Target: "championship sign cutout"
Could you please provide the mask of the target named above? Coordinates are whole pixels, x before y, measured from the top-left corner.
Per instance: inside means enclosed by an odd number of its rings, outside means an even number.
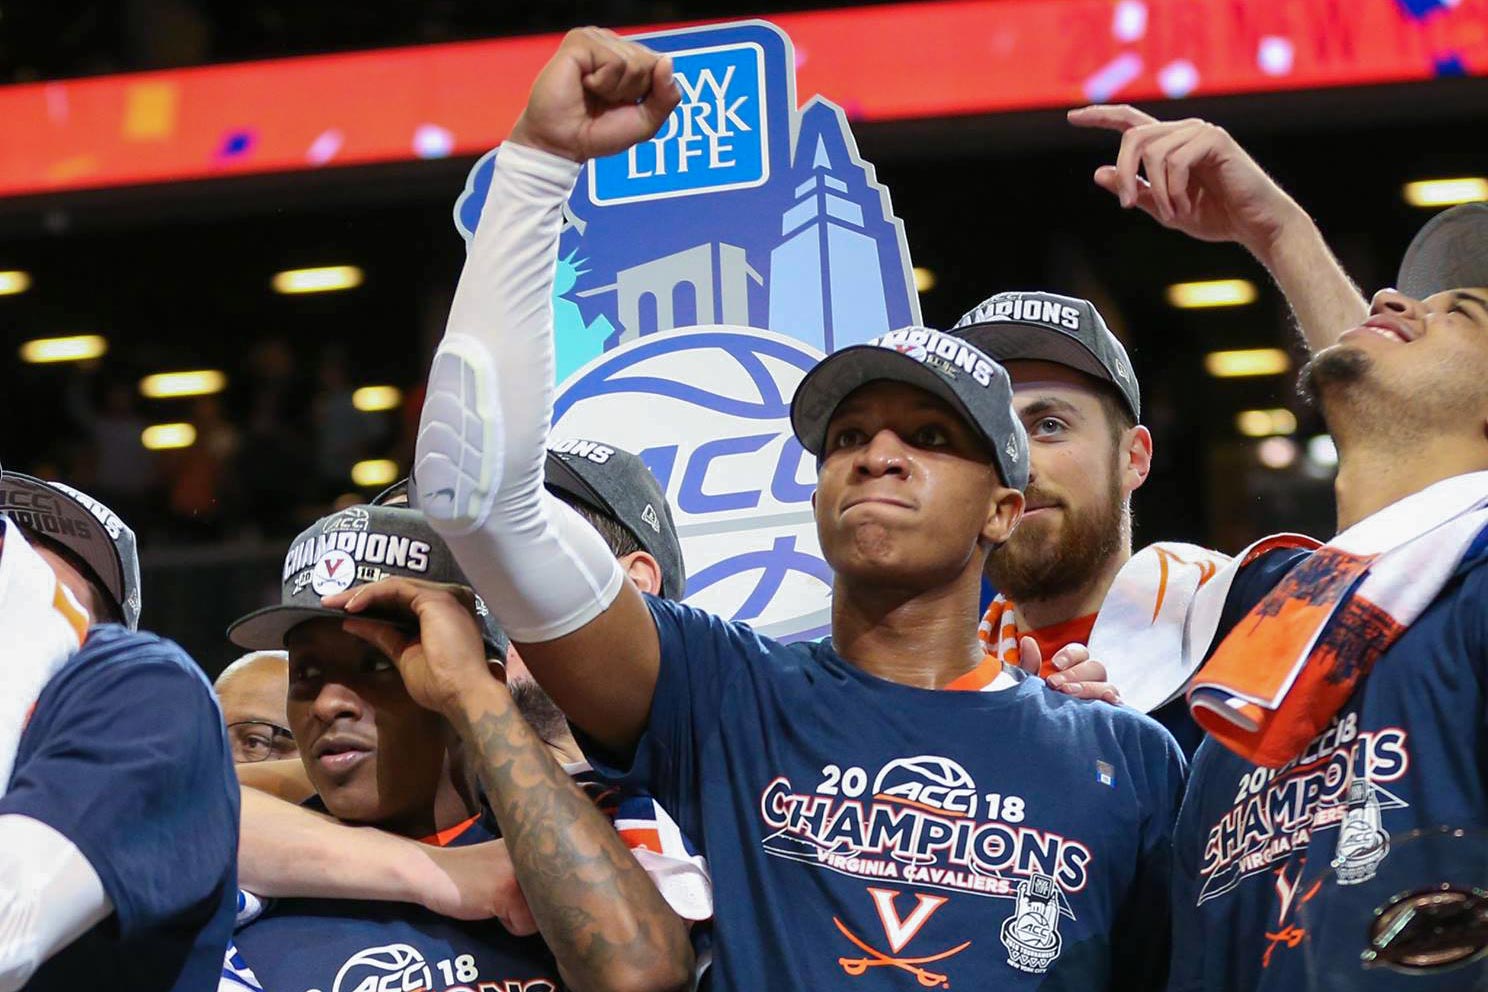
[[[824,354],[921,320],[904,230],[871,164],[862,160],[842,109],[817,95],[799,107],[795,91],[796,55],[787,35],[767,21],[750,21],[635,36],[651,48],[671,54],[682,101],[654,138],[623,153],[587,163],[565,208],[553,298],[558,395],[552,436],[590,438],[635,451],[655,473],[673,506],[688,571],[688,602],[785,640],[823,635],[829,624],[831,572],[820,556],[810,507],[815,465],[790,434],[789,401],[803,374]],[[499,148],[477,162],[453,211],[456,226],[468,241],[478,223]]]

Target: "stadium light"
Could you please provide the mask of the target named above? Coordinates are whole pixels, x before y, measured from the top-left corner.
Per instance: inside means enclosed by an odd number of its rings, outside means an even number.
[[[1290,411],[1284,408],[1245,410],[1237,414],[1235,421],[1237,430],[1244,436],[1258,438],[1280,435],[1289,435],[1295,433],[1297,426],[1296,416]]]
[[[1209,375],[1219,378],[1228,378],[1279,374],[1284,373],[1290,368],[1290,358],[1285,350],[1274,348],[1260,348],[1211,352],[1205,356],[1204,364]]]
[[[1288,468],[1296,462],[1298,455],[1298,446],[1290,437],[1272,436],[1260,441],[1256,449],[1258,459],[1265,467],[1277,470]]]
[[[912,269],[916,291],[920,293],[927,293],[935,287],[937,280],[936,275],[931,269],[917,266]]]
[[[1460,177],[1407,182],[1402,189],[1403,197],[1409,205],[1420,208],[1435,208],[1464,203],[1488,200],[1488,179],[1481,177]]]
[[[1245,279],[1224,279],[1173,284],[1167,288],[1166,295],[1169,304],[1179,309],[1194,309],[1248,305],[1253,302],[1257,295],[1254,284]]]
[[[1312,437],[1307,443],[1307,452],[1309,460],[1318,467],[1330,470],[1338,465],[1338,455],[1335,443],[1331,436],[1325,434]]]
[[[31,286],[31,277],[27,272],[18,270],[0,270],[0,296],[20,294],[26,291]]]
[[[394,461],[386,459],[374,459],[357,462],[351,469],[351,479],[357,486],[367,488],[385,486],[390,484],[398,478],[398,466]]]
[[[397,387],[389,385],[375,385],[358,388],[354,392],[352,398],[353,406],[358,410],[364,412],[378,412],[397,408],[402,403],[402,393]]]
[[[141,433],[141,442],[147,450],[166,450],[190,447],[196,441],[196,430],[191,423],[166,423],[149,426]]]
[[[219,370],[195,370],[187,371],[151,374],[140,381],[140,392],[144,397],[153,399],[172,398],[212,394],[222,391],[226,385],[226,376]]]
[[[272,288],[280,294],[302,294],[345,290],[355,288],[363,282],[363,272],[359,267],[351,265],[330,266],[287,270],[277,273],[272,280]]]
[[[79,335],[66,337],[35,339],[23,343],[18,351],[23,362],[34,364],[88,360],[100,357],[108,351],[107,341],[100,335]]]

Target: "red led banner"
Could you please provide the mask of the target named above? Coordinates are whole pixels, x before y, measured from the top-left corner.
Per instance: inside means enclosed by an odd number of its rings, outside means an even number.
[[[1141,100],[1426,80],[1445,75],[1488,75],[1488,0],[953,0],[771,16],[796,43],[800,98],[821,94],[845,107],[855,121],[873,122],[1070,106],[1094,100]],[[275,172],[479,153],[499,141],[519,112],[531,79],[555,46],[558,36],[546,35],[0,87],[0,196]]]

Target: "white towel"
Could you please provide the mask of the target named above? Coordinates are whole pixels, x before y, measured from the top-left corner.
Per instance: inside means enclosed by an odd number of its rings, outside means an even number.
[[[4,537],[0,558],[0,798],[6,793],[14,767],[19,740],[35,703],[45,686],[80,646],[90,621],[88,615],[8,517],[0,516]]]
[[[1148,714],[1179,695],[1195,664],[1184,656],[1184,636],[1190,610],[1197,596],[1220,576],[1233,579],[1233,573],[1226,574],[1232,560],[1221,552],[1181,542],[1159,542],[1142,549],[1128,560],[1116,576],[1098,612],[1089,641],[1090,655],[1105,665],[1109,681],[1117,687],[1125,703]]]

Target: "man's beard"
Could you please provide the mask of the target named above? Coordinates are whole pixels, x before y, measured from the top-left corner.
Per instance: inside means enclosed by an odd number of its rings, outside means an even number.
[[[515,705],[541,740],[553,747],[569,736],[570,728],[566,717],[556,704],[532,678],[525,677],[509,681],[507,687]]]
[[[1368,355],[1356,348],[1334,346],[1321,351],[1306,363],[1299,374],[1298,390],[1301,395],[1319,409],[1323,408],[1323,393],[1325,389],[1336,387],[1348,387],[1362,380],[1370,370],[1372,363]]]
[[[997,591],[1013,602],[1043,600],[1078,591],[1096,577],[1122,545],[1123,531],[1124,496],[1120,489],[1119,475],[1113,462],[1105,497],[1085,512],[1079,514],[1069,505],[1060,505],[1064,523],[1052,540],[1043,535],[1043,527],[1020,525],[1003,545],[992,552],[988,563],[987,576]],[[1030,502],[1043,502],[1046,494],[1031,486],[1026,495]]]

